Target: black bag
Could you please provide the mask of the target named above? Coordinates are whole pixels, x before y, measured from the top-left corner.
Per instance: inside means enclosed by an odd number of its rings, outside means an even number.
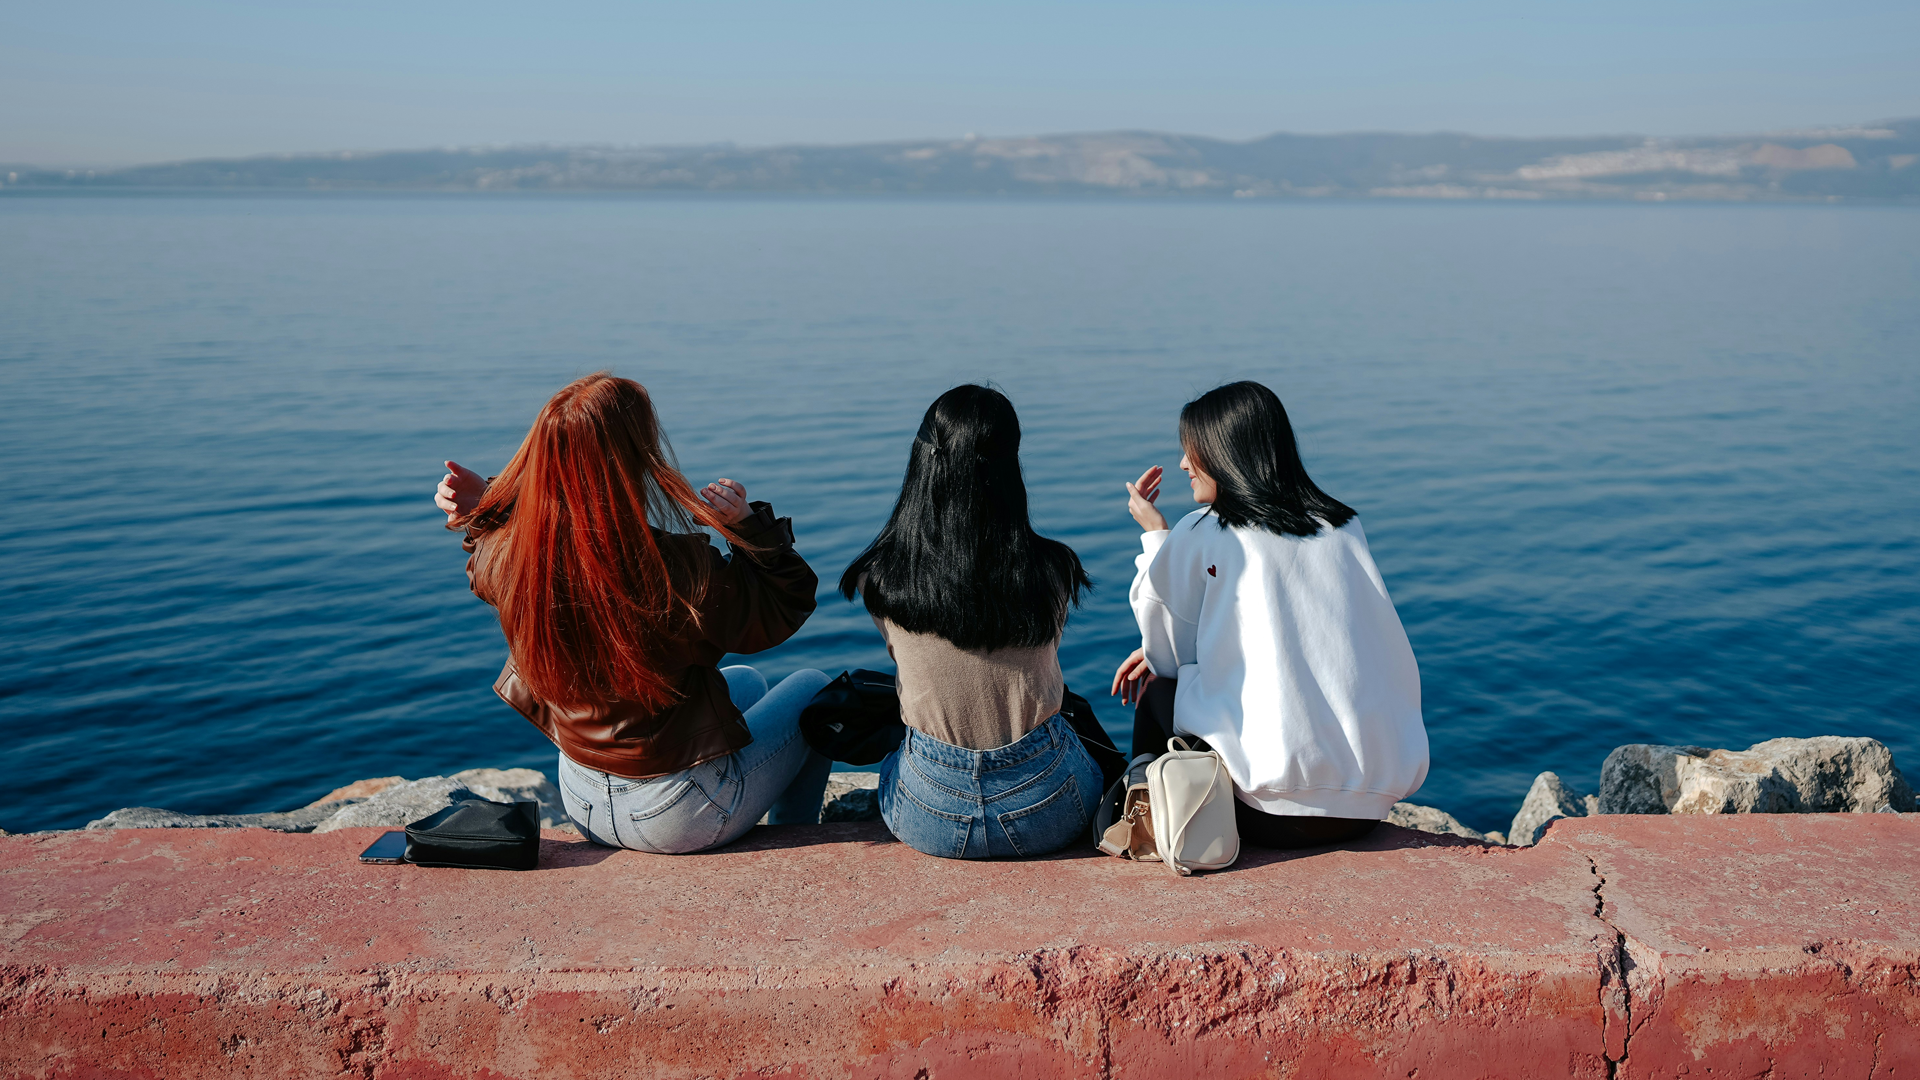
[[[854,765],[876,764],[898,748],[904,736],[896,680],[893,675],[862,669],[844,672],[814,697],[800,715],[801,734],[812,748],[832,760]],[[1127,761],[1100,724],[1089,701],[1067,689],[1060,710],[1103,775],[1103,789],[1126,770]]]
[[[1103,778],[1102,791],[1106,790],[1127,771],[1128,761],[1099,722],[1090,703],[1069,689],[1064,694],[1061,713],[1070,723],[1086,751],[1100,770]]]
[[[895,676],[862,668],[842,673],[821,690],[801,712],[799,722],[802,735],[809,746],[829,759],[852,765],[875,765],[899,747],[904,735]]]
[[[537,866],[539,853],[539,803],[533,802],[500,803],[475,799],[458,802],[406,826],[405,861],[421,866],[490,869],[532,870]]]

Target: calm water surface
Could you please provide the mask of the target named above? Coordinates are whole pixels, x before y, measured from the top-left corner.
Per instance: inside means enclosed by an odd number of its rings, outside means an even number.
[[[125,804],[204,812],[286,809],[359,777],[554,763],[548,743],[488,690],[505,650],[490,612],[466,593],[460,552],[428,501],[442,457],[497,470],[548,393],[573,376],[607,367],[651,387],[691,477],[735,476],[797,521],[801,550],[831,580],[883,522],[924,405],[956,381],[991,380],[1020,407],[1036,525],[1079,549],[1100,585],[1063,649],[1069,682],[1101,703],[1113,666],[1136,642],[1125,600],[1137,541],[1120,484],[1150,464],[1175,465],[1177,406],[1232,377],[1265,380],[1287,400],[1316,480],[1359,512],[1420,661],[1434,769],[1419,796],[1482,828],[1504,827],[1535,772],[1550,768],[1589,791],[1611,746],[1644,740],[1740,747],[1775,735],[1870,734],[1920,773],[1920,439],[1920,211],[1863,208],[781,201],[603,198],[0,197],[0,450],[8,464],[0,543],[0,734],[11,774],[0,794],[0,828],[74,827]],[[831,593],[796,640],[753,661],[771,674],[886,663],[866,616]]]

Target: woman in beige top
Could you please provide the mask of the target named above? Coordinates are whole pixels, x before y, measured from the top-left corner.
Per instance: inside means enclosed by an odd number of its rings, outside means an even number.
[[[1068,613],[1091,583],[1072,548],[1033,532],[1018,456],[1020,433],[1017,414],[1003,394],[972,384],[947,391],[929,407],[913,443],[902,491],[886,527],[841,578],[843,595],[860,594],[895,658],[906,738],[880,765],[881,816],[898,838],[924,853],[953,858],[1034,855],[1057,850],[1085,833],[1101,791],[1101,772],[1060,713],[1064,687],[1056,650]]]

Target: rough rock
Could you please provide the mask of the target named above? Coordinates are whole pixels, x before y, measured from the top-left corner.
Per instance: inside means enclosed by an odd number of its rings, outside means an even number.
[[[1498,830],[1491,830],[1484,833],[1484,838],[1489,842],[1504,845],[1508,845],[1509,841],[1506,834]]]
[[[831,775],[824,794],[821,822],[878,821],[880,817],[877,788],[878,772],[859,772],[855,773],[836,773]]]
[[[312,805],[351,799],[365,799],[394,786],[408,782],[404,776],[391,776],[377,778],[363,779],[338,788],[316,800]]]
[[[481,795],[454,778],[437,776],[424,778],[388,788],[364,801],[341,809],[312,830],[316,833],[326,833],[345,828],[374,826],[399,827],[420,819],[458,801],[483,799]]]
[[[1464,825],[1451,815],[1436,808],[1400,802],[1394,804],[1386,820],[1391,824],[1428,833],[1455,835],[1477,840],[1486,840],[1488,835]]]
[[[196,815],[158,808],[134,807],[119,809],[88,823],[87,829],[162,828],[261,828],[294,833],[311,832],[331,817],[361,800],[337,800],[328,802],[317,802],[293,811],[242,814]]]
[[[540,804],[543,828],[571,829],[554,784],[539,770],[476,768],[445,777],[432,777],[410,782],[399,776],[365,779],[339,788],[304,807],[286,812],[198,815],[151,807],[120,808],[88,824],[88,829],[145,828],[262,828],[285,832],[327,832],[349,827],[405,825],[458,800],[477,798],[500,802],[536,801]]]
[[[1915,795],[1884,744],[1870,738],[1823,736],[1806,739],[1781,738],[1758,743],[1744,751],[1635,743],[1616,748],[1603,763],[1598,804],[1602,814],[1871,813],[1887,805],[1900,812],[1915,809]]]
[[[539,802],[543,828],[567,827],[570,823],[557,788],[542,771],[528,768],[506,770],[477,768],[454,773],[450,779],[460,783],[483,798],[498,802],[534,801]]]
[[[1567,787],[1555,773],[1548,771],[1537,776],[1510,826],[1507,843],[1518,846],[1530,846],[1537,842],[1549,823],[1556,818],[1588,816],[1588,803]]]

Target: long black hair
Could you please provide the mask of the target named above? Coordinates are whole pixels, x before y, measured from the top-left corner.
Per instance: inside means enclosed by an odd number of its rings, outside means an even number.
[[[1184,406],[1179,417],[1180,442],[1190,461],[1217,483],[1217,494],[1210,511],[1225,526],[1253,526],[1283,535],[1314,536],[1325,525],[1338,529],[1356,517],[1356,511],[1323,492],[1308,475],[1301,460],[1294,432],[1283,404],[1272,390],[1258,382],[1242,381],[1217,387]]]
[[[1031,526],[1019,458],[1020,428],[1015,410],[1005,395],[984,386],[962,385],[943,393],[929,408],[913,441],[900,496],[884,529],[842,575],[839,589],[849,600],[859,590],[869,612],[914,633],[933,633],[966,650],[1042,646],[1062,632],[1069,609],[1092,584],[1075,552],[1065,544],[1038,535]]]

